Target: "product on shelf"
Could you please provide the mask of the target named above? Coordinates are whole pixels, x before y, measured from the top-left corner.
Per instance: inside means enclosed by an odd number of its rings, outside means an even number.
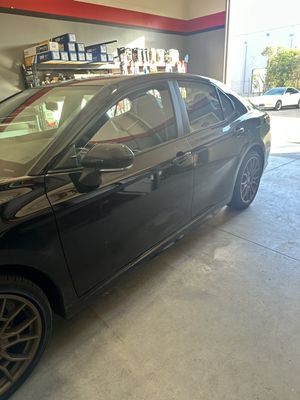
[[[75,34],[67,33],[36,44],[36,45],[24,50],[24,64],[22,68],[23,73],[27,87],[34,87],[41,84],[44,85],[59,81],[73,79],[81,79],[86,77],[95,76],[126,74],[134,74],[178,71],[179,72],[186,72],[187,60],[180,61],[179,52],[177,49],[145,48],[116,47],[117,40],[113,40],[108,42],[86,45],[83,43],[77,43]],[[39,64],[53,64],[48,66],[43,65],[39,66]]]
[[[60,56],[60,52],[58,51],[50,51],[38,54],[37,55],[37,63],[41,63],[53,61],[58,61],[61,59]]]
[[[76,42],[76,35],[73,33],[68,33],[52,38],[51,40],[55,42],[57,42],[61,44],[64,44],[72,42]]]

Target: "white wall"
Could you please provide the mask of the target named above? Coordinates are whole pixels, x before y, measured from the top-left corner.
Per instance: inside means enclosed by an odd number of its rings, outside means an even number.
[[[188,14],[187,16],[189,20],[190,19],[217,13],[224,11],[226,8],[226,0],[192,0],[187,0],[185,3],[187,4]]]

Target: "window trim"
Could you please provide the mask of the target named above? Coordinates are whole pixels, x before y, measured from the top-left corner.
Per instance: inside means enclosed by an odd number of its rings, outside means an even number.
[[[137,153],[135,153],[135,156],[139,156],[156,149],[162,146],[167,145],[176,141],[182,138],[181,132],[183,131],[183,127],[182,116],[178,102],[178,99],[175,93],[173,81],[169,79],[162,78],[148,82],[146,82],[139,86],[137,90],[131,89],[129,91],[127,87],[122,90],[118,91],[117,95],[112,98],[110,102],[106,103],[109,104],[103,108],[103,112],[98,116],[93,118],[94,122],[98,121],[104,116],[106,112],[118,102],[125,98],[126,96],[144,89],[152,90],[156,88],[152,86],[166,85],[165,86],[168,91],[173,110],[175,123],[175,127],[177,132],[176,137],[168,141],[160,143],[155,146],[148,148]],[[77,137],[75,142],[70,143],[55,159],[51,166],[46,173],[51,175],[57,173],[61,174],[66,173],[71,173],[80,171],[84,168],[82,166],[70,167],[55,169],[55,165],[57,165],[62,158],[79,139],[84,136],[83,132]],[[85,127],[83,131],[85,132],[87,128]]]
[[[224,91],[219,88],[220,87],[215,86],[218,94],[219,99],[223,112],[224,119],[223,122],[230,121],[230,120],[237,112],[234,102],[231,99]],[[219,94],[220,93],[222,93],[230,102],[233,108],[233,110],[231,114],[230,113],[228,117],[225,116],[225,110],[223,106],[221,98]]]

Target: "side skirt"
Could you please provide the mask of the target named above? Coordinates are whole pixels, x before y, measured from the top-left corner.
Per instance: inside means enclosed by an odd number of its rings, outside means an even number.
[[[224,201],[210,208],[174,233],[162,241],[145,252],[137,258],[122,268],[115,274],[106,281],[101,283],[82,296],[74,303],[65,309],[65,317],[70,318],[84,308],[87,300],[92,300],[93,296],[97,296],[106,291],[115,284],[118,279],[127,271],[132,269],[141,263],[147,261],[155,255],[171,247],[176,241],[180,239],[190,230],[196,225],[204,222],[209,217],[214,215],[224,206],[230,202],[230,199],[225,199]]]

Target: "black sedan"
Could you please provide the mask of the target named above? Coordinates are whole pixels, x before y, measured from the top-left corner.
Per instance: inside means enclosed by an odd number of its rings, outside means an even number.
[[[225,205],[237,209],[247,208],[255,198],[270,149],[270,122],[267,114],[256,109],[216,81],[192,75],[170,74],[156,74],[143,76],[73,81],[58,85],[26,90],[0,103],[0,399],[6,399],[17,389],[35,367],[45,348],[52,326],[52,311],[66,317],[71,316],[88,297],[104,289],[122,273],[176,241],[192,226]]]

